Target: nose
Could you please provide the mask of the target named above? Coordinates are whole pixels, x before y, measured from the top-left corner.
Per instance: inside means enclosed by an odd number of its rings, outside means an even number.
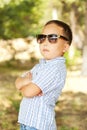
[[[47,46],[49,42],[47,36],[43,43],[44,46]]]

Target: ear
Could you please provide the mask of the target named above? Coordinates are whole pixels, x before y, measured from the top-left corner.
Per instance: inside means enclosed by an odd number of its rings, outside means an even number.
[[[63,52],[69,51],[68,50],[70,46],[69,44],[65,43],[64,46]]]

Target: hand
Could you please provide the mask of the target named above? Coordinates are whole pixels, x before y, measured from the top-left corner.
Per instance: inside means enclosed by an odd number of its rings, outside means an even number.
[[[29,79],[31,81],[32,80],[32,76],[31,72],[28,72],[25,77]]]
[[[37,94],[37,96],[42,96],[43,95],[42,91],[41,93]]]
[[[26,73],[25,77],[22,78],[22,86],[28,85],[32,79],[32,75],[31,72],[27,72],[29,73]]]
[[[32,74],[29,72],[27,73],[26,74],[24,77],[18,77],[15,82],[16,88],[19,90],[26,85],[28,85],[32,79]]]

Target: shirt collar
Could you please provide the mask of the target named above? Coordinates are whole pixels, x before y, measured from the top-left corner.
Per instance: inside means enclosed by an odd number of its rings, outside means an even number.
[[[59,62],[65,62],[65,58],[63,57],[59,57],[49,60],[41,59],[40,62],[42,64],[53,64]]]

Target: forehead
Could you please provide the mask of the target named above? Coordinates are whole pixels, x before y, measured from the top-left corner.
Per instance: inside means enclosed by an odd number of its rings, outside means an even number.
[[[63,34],[63,28],[53,23],[47,25],[43,28],[42,33],[45,34]]]

